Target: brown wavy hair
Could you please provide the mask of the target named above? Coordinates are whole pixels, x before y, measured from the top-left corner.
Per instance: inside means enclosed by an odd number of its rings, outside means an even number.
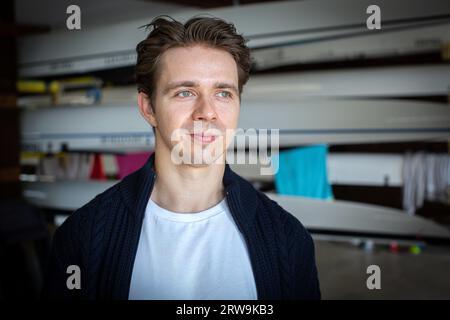
[[[205,45],[210,47],[224,50],[232,55],[237,65],[238,71],[238,82],[239,95],[241,95],[243,87],[248,79],[251,66],[250,50],[246,45],[247,40],[242,35],[238,34],[233,24],[215,17],[194,17],[190,19],[184,24],[168,16],[158,16],[150,23],[144,26],[147,29],[152,28],[150,34],[136,46],[137,56],[137,62],[135,72],[135,77],[137,84],[138,92],[144,92],[153,102],[156,85],[156,81],[160,71],[158,68],[161,57],[166,50],[176,47],[187,47],[198,44]]]

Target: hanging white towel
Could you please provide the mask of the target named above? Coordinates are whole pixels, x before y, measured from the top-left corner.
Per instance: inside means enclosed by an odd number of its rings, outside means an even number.
[[[449,177],[450,173],[450,156],[446,154],[427,154],[423,152],[419,152],[414,154],[409,153],[405,155],[403,163],[403,206],[405,211],[410,215],[414,215],[417,209],[423,206],[424,200],[446,202],[448,197],[448,186],[450,181]]]

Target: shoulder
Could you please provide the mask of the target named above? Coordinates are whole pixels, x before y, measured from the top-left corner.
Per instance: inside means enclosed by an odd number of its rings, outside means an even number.
[[[268,197],[267,195],[257,190],[261,205],[267,209],[269,217],[272,221],[274,223],[285,229],[296,231],[305,237],[310,235],[300,220],[291,213],[286,210],[277,202]]]
[[[257,199],[256,200],[257,205],[255,218],[265,222],[261,224],[270,226],[277,237],[280,233],[282,237],[288,236],[287,237],[304,245],[311,247],[313,243],[311,236],[301,221],[292,214],[286,210],[275,201],[271,199],[264,193],[258,190],[247,180],[235,173],[234,174],[235,179],[239,182],[242,201],[249,202],[247,198]]]
[[[119,182],[98,195],[80,208],[71,213],[69,217],[64,222],[56,231],[55,236],[57,238],[62,238],[66,241],[71,241],[77,238],[88,238],[92,228],[94,226],[104,219],[107,213],[112,213],[120,200],[120,186],[122,182]]]

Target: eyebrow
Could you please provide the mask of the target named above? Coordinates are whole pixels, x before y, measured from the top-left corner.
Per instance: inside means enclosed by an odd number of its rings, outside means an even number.
[[[166,94],[171,91],[179,87],[199,87],[199,85],[197,82],[193,81],[185,80],[187,81],[169,82],[168,85],[163,89],[163,94]],[[236,94],[238,94],[238,90],[236,86],[232,84],[224,82],[217,82],[214,84],[214,88],[221,89],[229,89],[233,90]]]

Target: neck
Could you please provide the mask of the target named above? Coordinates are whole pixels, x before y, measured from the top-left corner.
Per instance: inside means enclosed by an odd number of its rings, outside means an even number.
[[[178,165],[172,162],[170,155],[170,151],[160,150],[156,147],[154,164],[157,178],[150,198],[157,204],[162,207],[173,212],[186,213],[200,212],[212,207],[224,199],[224,187],[222,182],[225,168],[224,161],[219,161],[210,165],[200,166],[195,166],[182,164]]]

